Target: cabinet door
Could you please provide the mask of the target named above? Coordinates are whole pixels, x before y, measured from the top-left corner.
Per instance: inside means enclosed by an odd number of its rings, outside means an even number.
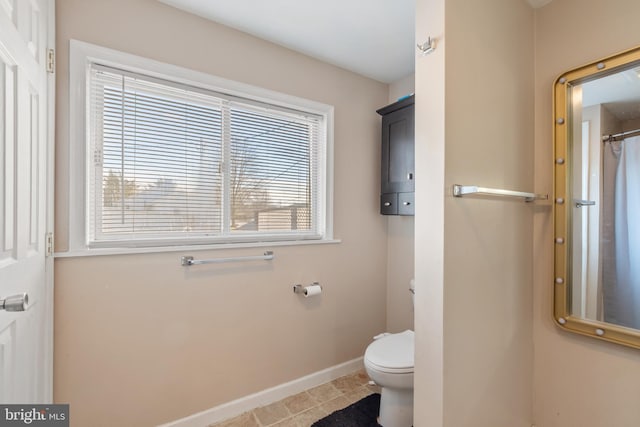
[[[381,183],[382,193],[403,192],[409,192],[414,191],[414,106],[410,105],[382,116],[382,166]]]

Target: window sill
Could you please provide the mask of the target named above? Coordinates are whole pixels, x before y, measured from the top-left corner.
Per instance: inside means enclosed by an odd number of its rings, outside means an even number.
[[[134,254],[164,253],[169,252],[190,252],[208,250],[221,250],[251,248],[259,248],[310,245],[337,244],[341,243],[341,239],[329,239],[325,240],[278,241],[268,242],[238,243],[199,245],[169,246],[157,247],[145,247],[133,248],[129,247],[123,248],[96,248],[62,252],[54,252],[54,258],[69,258],[93,256],[125,255]]]

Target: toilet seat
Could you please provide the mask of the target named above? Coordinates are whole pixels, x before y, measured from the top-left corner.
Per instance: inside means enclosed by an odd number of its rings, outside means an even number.
[[[401,333],[387,335],[376,340],[367,347],[364,358],[367,365],[371,368],[384,373],[401,374],[408,374],[414,372],[414,331],[408,330]]]

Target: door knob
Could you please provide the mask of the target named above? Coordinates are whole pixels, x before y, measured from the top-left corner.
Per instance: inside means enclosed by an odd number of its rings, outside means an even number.
[[[28,293],[24,293],[10,296],[5,298],[0,298],[0,310],[11,311],[9,312],[24,311],[28,308]]]

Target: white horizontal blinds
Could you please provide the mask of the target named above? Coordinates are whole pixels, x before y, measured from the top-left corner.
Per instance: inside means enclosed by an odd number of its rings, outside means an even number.
[[[222,119],[220,99],[181,86],[95,65],[91,67],[90,108],[93,187],[90,191],[90,241],[182,238],[219,235],[222,230],[222,211],[221,206],[223,183],[220,167],[222,160]]]
[[[317,225],[311,213],[317,206],[315,178],[317,174],[315,156],[317,150],[319,117],[305,115],[298,112],[287,112],[262,108],[254,104],[229,102],[230,127],[230,166],[229,170],[230,196],[230,231],[236,234],[252,232],[273,234],[282,233],[310,234],[317,233]]]
[[[324,153],[324,117],[171,82],[99,65],[93,63],[90,68],[89,151],[90,168],[89,209],[89,243],[129,242],[133,245],[153,245],[159,242],[180,243],[187,239],[203,241],[244,241],[278,239],[283,236],[288,239],[321,237],[320,201],[323,175],[319,170],[324,164],[318,153]]]

